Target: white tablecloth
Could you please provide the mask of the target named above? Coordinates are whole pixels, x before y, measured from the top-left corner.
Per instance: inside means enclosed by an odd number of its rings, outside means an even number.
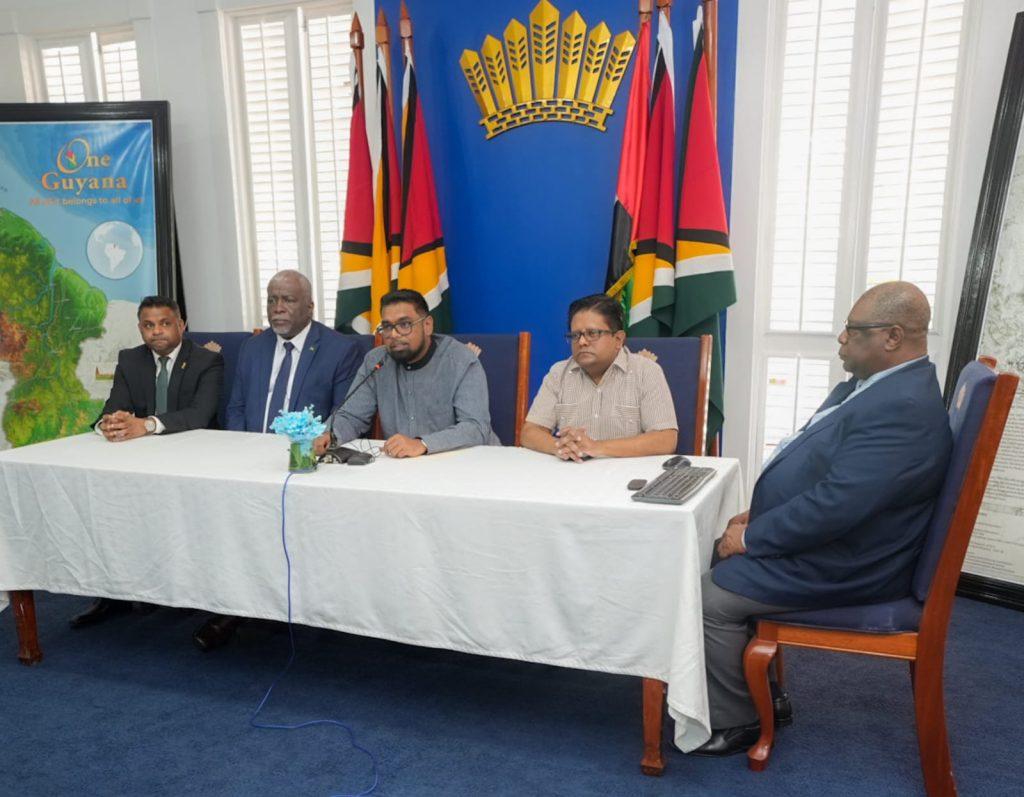
[[[633,478],[654,478],[664,457],[570,463],[523,449],[480,447],[408,460],[381,459],[367,466],[323,466],[315,473],[292,476],[286,491],[286,531],[292,566],[293,619],[299,623],[414,644],[599,671],[656,678],[667,682],[669,711],[677,721],[676,742],[686,750],[702,743],[709,733],[702,641],[699,578],[710,562],[711,543],[741,506],[743,490],[736,460],[694,458],[695,464],[715,467],[720,473],[682,508],[631,502],[626,485]],[[282,621],[287,615],[285,561],[281,541],[281,500],[287,460],[287,442],[269,435],[199,431],[114,444],[89,434],[0,453],[0,590],[29,589],[130,599]]]

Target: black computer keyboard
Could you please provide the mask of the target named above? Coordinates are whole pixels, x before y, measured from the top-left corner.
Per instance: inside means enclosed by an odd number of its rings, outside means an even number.
[[[688,468],[666,470],[631,496],[636,501],[679,505],[684,503],[688,498],[699,490],[701,486],[714,477],[716,470],[712,468],[698,467],[686,467]]]

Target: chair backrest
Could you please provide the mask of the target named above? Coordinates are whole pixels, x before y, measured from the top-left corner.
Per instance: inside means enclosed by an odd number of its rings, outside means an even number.
[[[475,344],[480,350],[479,359],[487,377],[492,428],[504,445],[518,445],[522,426],[526,416],[529,393],[530,354],[531,338],[528,332],[507,334],[454,334],[449,336],[458,341]]]
[[[1011,374],[996,374],[989,365],[976,361],[967,364],[961,372],[952,398],[949,412],[953,441],[953,448],[945,480],[938,496],[912,582],[912,593],[919,601],[927,601],[921,628],[927,623],[929,614],[946,614],[939,622],[947,623],[958,578],[1018,382],[1018,377]]]
[[[703,455],[705,450],[712,350],[712,338],[709,334],[698,337],[661,337],[653,338],[633,337],[627,338],[626,343],[632,353],[648,350],[655,355],[665,374],[672,396],[679,428],[677,446],[677,453]]]
[[[217,415],[218,427],[222,429],[226,427],[226,407],[230,396],[237,365],[239,353],[242,343],[253,335],[249,332],[202,332],[188,331],[185,336],[196,345],[208,348],[213,348],[221,353],[225,361],[224,380]],[[211,343],[215,346],[206,345]]]

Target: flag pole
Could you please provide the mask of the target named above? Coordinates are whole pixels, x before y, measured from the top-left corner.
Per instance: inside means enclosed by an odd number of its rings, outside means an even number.
[[[360,96],[364,96],[362,52],[365,44],[363,32],[359,18],[357,13],[354,13],[352,23],[350,30],[350,48],[354,51],[357,67],[356,71],[357,75],[358,89]]]
[[[703,43],[705,54],[711,105],[712,120],[717,128],[717,114],[718,104],[717,100],[718,34],[718,0],[702,0],[703,7],[704,27]]]
[[[405,45],[407,46],[410,54],[412,53],[412,23],[405,0],[402,0],[400,6],[400,26],[399,24],[400,37]]]
[[[387,82],[389,95],[393,88],[391,69],[390,40],[390,31],[383,8],[378,11],[376,30],[376,44],[383,49],[386,56],[385,61],[385,75]]]
[[[672,0],[657,0],[657,6],[659,9],[664,11],[666,22],[670,21],[670,14],[671,10]]]

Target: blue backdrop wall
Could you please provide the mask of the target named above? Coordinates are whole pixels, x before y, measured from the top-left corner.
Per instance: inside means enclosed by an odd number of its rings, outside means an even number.
[[[568,355],[565,313],[571,299],[604,289],[611,219],[625,111],[633,64],[616,97],[606,133],[567,123],[544,123],[525,126],[486,140],[478,109],[458,64],[463,49],[479,50],[488,33],[499,39],[512,16],[526,25],[537,0],[407,0],[414,27],[414,44],[420,91],[429,135],[447,251],[454,332],[532,332],[533,340],[531,391],[535,391],[551,363]],[[738,0],[721,0],[719,7],[719,150],[728,208],[731,179]],[[577,9],[590,28],[604,20],[614,35],[625,30],[637,33],[637,0],[552,0],[563,20]],[[680,134],[692,51],[692,22],[700,0],[675,0],[672,11],[675,52],[677,138]],[[397,44],[399,0],[377,0],[391,24],[396,119],[400,119],[400,48]]]

